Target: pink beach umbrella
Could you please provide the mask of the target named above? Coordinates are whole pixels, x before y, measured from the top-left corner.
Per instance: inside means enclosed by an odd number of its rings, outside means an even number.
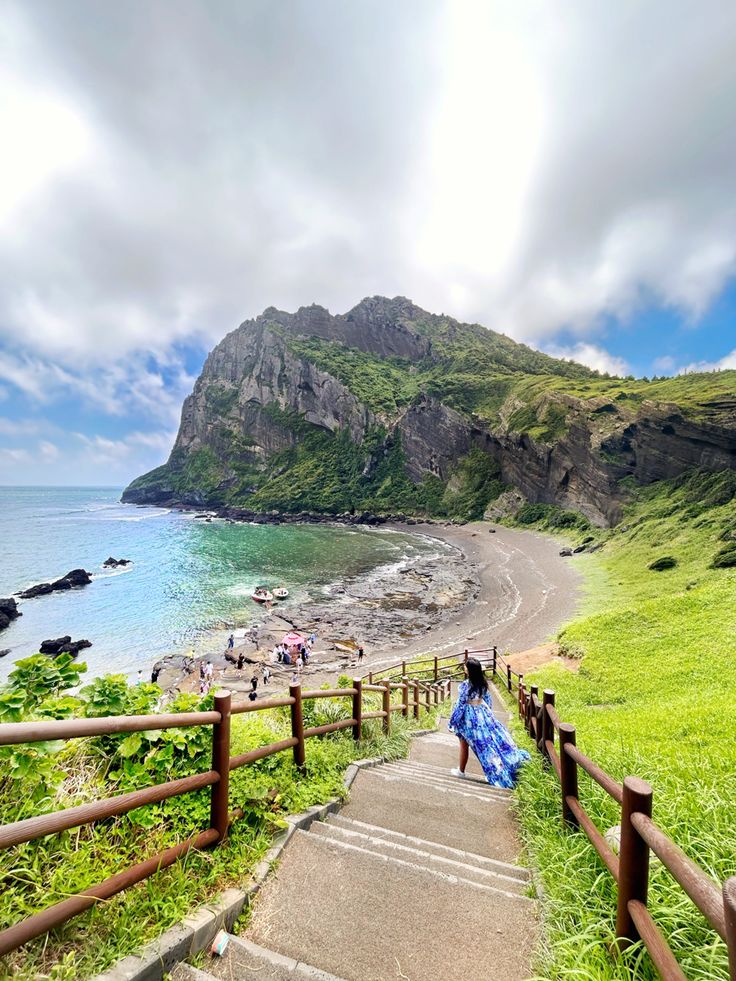
[[[283,636],[282,642],[287,648],[298,647],[305,644],[305,638],[300,634],[294,631],[290,631]]]

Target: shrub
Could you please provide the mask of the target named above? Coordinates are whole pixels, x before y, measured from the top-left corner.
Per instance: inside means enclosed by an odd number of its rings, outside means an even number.
[[[661,571],[673,568],[677,565],[677,560],[671,556],[663,556],[648,564],[648,568],[653,571]]]
[[[711,564],[713,568],[728,568],[736,566],[736,542],[730,542],[716,553]]]

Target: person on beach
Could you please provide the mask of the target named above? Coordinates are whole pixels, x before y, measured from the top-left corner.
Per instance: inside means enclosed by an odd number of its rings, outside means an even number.
[[[234,635],[231,633],[228,638],[228,642],[227,646],[230,651],[234,648]]]
[[[521,765],[530,758],[529,753],[517,747],[508,731],[494,716],[488,686],[481,663],[476,658],[469,658],[465,665],[466,680],[461,683],[457,702],[450,717],[448,728],[458,737],[460,744],[459,767],[451,770],[454,776],[464,778],[470,749],[477,756],[489,784],[497,787],[512,788]]]
[[[254,693],[257,689],[258,683],[258,678],[256,674],[253,674],[252,678],[251,679],[251,684],[252,690]]]
[[[358,648],[358,663],[359,665],[362,661],[364,656],[364,649],[361,645]]]
[[[255,701],[257,698],[257,693],[255,689],[253,689],[249,692],[248,697],[250,701]]]
[[[270,671],[268,667],[264,664],[262,668],[262,676],[264,685],[268,685],[270,677]]]
[[[237,666],[238,670],[242,670],[244,666],[245,660],[245,655],[241,652],[238,657]]]
[[[301,654],[297,656],[296,662],[296,666],[298,670],[301,670],[304,665],[304,662]]]

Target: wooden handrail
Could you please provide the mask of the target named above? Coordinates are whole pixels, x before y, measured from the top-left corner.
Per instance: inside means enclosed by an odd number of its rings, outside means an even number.
[[[28,818],[0,827],[0,848],[6,848],[41,837],[108,818],[122,815],[143,805],[155,803],[215,784],[221,779],[216,771],[209,771],[108,798]]]
[[[577,747],[575,727],[562,722],[554,704],[554,692],[544,691],[544,703],[540,704],[537,685],[527,686],[520,678],[517,705],[519,716],[552,768],[561,786],[563,823],[569,827],[582,829],[618,885],[617,947],[623,948],[641,938],[664,981],[685,981],[685,975],[646,906],[650,849],[655,853],[716,932],[728,945],[730,978],[736,981],[736,876],[721,887],[656,825],[651,816],[652,789],[646,782],[634,777],[627,777],[622,786]],[[582,768],[622,808],[620,855],[615,854],[578,799],[577,767]],[[554,742],[555,732],[559,737],[559,755]]]
[[[363,720],[382,719],[384,731],[389,729],[391,714],[397,711],[408,713],[410,682],[363,685],[361,679],[354,679],[353,687],[302,691],[299,685],[292,685],[288,696],[232,705],[229,691],[215,693],[216,711],[122,716],[1,724],[0,745],[15,745],[43,741],[207,725],[213,726],[213,767],[206,772],[0,826],[0,848],[5,848],[75,827],[127,813],[133,809],[211,786],[212,790],[211,817],[212,827],[82,892],[40,912],[0,932],[0,957],[105,899],[171,865],[191,849],[205,848],[222,841],[231,822],[245,816],[242,808],[227,812],[227,791],[229,772],[291,748],[298,770],[304,770],[305,740],[352,727],[355,737],[360,739]],[[230,757],[230,715],[289,707],[291,711],[292,736]],[[353,699],[351,717],[307,729],[303,726],[302,707],[303,701],[341,697]],[[435,693],[435,703],[446,694],[446,685],[425,684],[426,704],[415,701],[414,714],[418,719],[421,709],[430,710],[430,693]],[[383,695],[383,710],[362,712],[363,691]],[[404,698],[400,704],[391,704],[391,689],[402,689]]]

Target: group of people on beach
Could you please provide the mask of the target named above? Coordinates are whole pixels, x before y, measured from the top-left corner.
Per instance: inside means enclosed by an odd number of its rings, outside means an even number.
[[[301,643],[289,646],[283,642],[275,645],[272,652],[274,662],[283,664],[287,666],[293,665],[299,670],[308,663],[312,655],[312,651],[316,638],[316,634],[312,633]]]

